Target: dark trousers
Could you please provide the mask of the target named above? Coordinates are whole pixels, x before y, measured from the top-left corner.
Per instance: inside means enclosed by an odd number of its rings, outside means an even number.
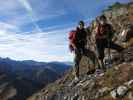
[[[74,57],[75,67],[74,65],[76,75],[79,76],[79,66],[82,56],[84,56],[88,57],[91,62],[91,64],[92,64],[94,68],[93,68],[94,70],[97,64],[99,66],[98,60],[94,52],[84,48],[79,48],[75,50],[75,59]]]
[[[111,41],[109,41],[106,39],[97,39],[96,42],[97,50],[98,54],[98,58],[101,60],[103,60],[105,55],[104,56],[104,52],[105,48],[109,48],[117,50],[119,52],[121,52],[124,48],[116,44]]]

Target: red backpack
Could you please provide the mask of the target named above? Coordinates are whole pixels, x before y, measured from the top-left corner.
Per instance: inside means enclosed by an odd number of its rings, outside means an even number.
[[[68,36],[69,40],[69,48],[71,52],[74,51],[74,46],[73,48],[72,44],[75,44],[76,38],[76,32],[77,31],[73,30],[69,32],[69,38]]]

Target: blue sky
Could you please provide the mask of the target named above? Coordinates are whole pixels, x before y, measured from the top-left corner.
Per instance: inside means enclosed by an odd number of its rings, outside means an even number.
[[[125,2],[132,1],[130,0],[0,0],[0,6],[1,4],[0,11],[0,57],[9,57],[16,60],[27,60],[46,61],[44,62],[53,61],[72,61],[73,56],[70,53],[68,47],[68,32],[75,27],[76,27],[78,21],[81,20],[85,20],[87,24],[98,15],[100,14],[102,10],[116,1]]]

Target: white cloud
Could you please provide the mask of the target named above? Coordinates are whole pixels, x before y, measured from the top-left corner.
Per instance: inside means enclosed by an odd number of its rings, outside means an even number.
[[[69,61],[71,58],[69,54],[67,43],[67,41],[65,41],[67,38],[67,33],[70,28],[63,30],[59,30],[45,33],[45,32],[40,33],[28,34],[17,34],[9,31],[5,28],[3,29],[4,30],[0,29],[0,57],[9,57],[13,59],[19,60],[30,59],[40,61]],[[5,23],[5,27],[13,28],[15,27],[10,25],[9,25]]]
[[[10,30],[11,31],[15,30],[13,31],[19,31],[20,30],[19,27],[18,27],[14,25],[8,24],[9,23],[0,22],[0,29],[5,31],[9,30],[8,31]]]

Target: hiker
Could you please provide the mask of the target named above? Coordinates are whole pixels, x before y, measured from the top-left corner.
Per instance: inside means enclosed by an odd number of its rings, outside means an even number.
[[[84,23],[85,22],[81,21],[80,20],[79,25],[75,31],[74,30],[69,33],[69,38],[70,46],[69,44],[70,51],[75,53],[74,64],[75,62],[74,66],[75,74],[75,79],[79,79],[79,64],[81,59],[83,55],[89,57],[89,58],[92,62],[92,65],[91,68],[92,66],[91,70],[89,65],[88,67],[88,71],[87,74],[90,74],[95,72],[96,63],[98,62],[95,62],[99,60],[97,59],[96,58],[95,53],[89,50],[85,48],[87,47],[85,47],[87,42],[87,32],[85,28],[84,27]]]
[[[99,17],[99,23],[96,28],[96,35],[95,37],[96,41],[96,45],[99,61],[101,66],[102,66],[101,70],[102,68],[105,72],[106,68],[103,62],[104,56],[104,52],[105,48],[108,48],[109,52],[107,53],[110,53],[110,48],[113,49],[117,50],[120,54],[121,50],[122,52],[124,48],[123,48],[120,46],[112,42],[112,39],[114,31],[111,25],[107,23],[107,20],[105,16],[103,15]],[[109,55],[110,57],[110,54]]]

